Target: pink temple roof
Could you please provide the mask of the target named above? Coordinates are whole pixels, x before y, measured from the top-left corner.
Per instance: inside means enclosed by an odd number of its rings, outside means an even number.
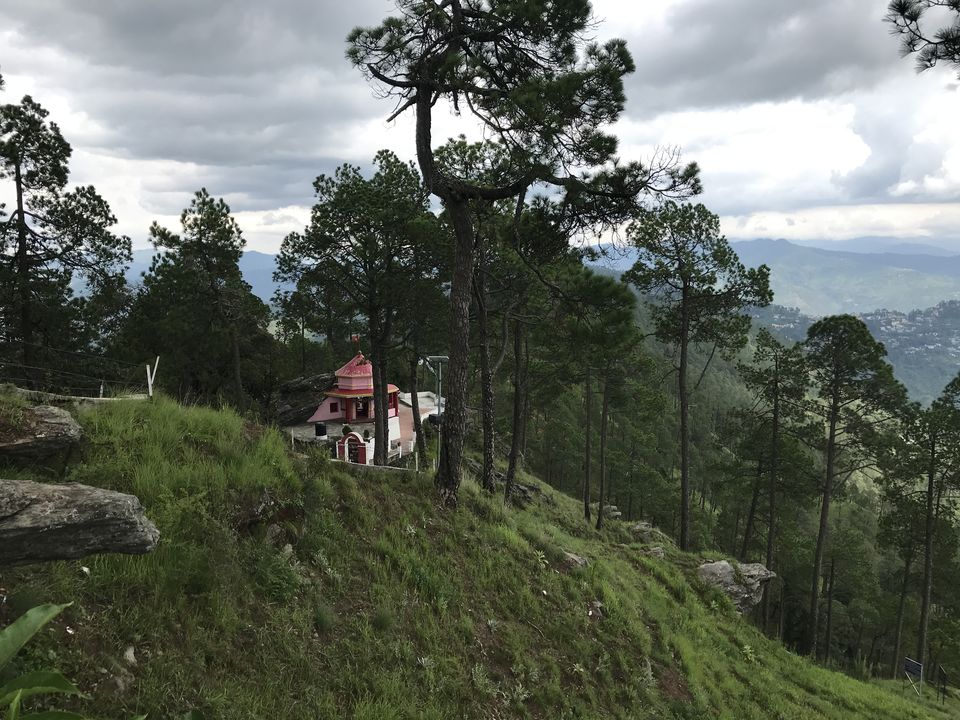
[[[372,377],[372,364],[366,359],[362,353],[359,353],[342,367],[334,372],[337,377]]]
[[[324,392],[325,397],[338,398],[352,398],[373,397],[373,387],[357,389],[343,390],[336,388]],[[388,394],[399,393],[399,388],[393,384],[387,384],[387,390]]]

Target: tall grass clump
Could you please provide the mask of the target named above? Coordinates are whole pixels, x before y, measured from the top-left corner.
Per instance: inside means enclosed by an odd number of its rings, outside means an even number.
[[[28,405],[26,400],[14,392],[12,386],[0,384],[0,434],[20,431],[26,424],[26,415],[25,411]]]

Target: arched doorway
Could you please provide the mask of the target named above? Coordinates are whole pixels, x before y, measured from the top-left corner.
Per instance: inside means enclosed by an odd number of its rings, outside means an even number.
[[[367,448],[365,442],[357,432],[350,432],[338,442],[340,450],[338,454],[341,460],[357,464],[367,464]]]

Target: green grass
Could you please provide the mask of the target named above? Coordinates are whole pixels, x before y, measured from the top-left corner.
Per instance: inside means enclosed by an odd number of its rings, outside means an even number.
[[[320,458],[292,460],[280,435],[257,428],[228,412],[182,407],[161,399],[154,403],[121,403],[80,413],[89,440],[83,463],[72,468],[70,479],[137,493],[163,534],[159,550],[145,557],[106,556],[0,573],[0,583],[10,595],[2,620],[40,601],[76,603],[19,661],[20,669],[56,665],[91,696],[80,707],[97,717],[124,718],[141,711],[163,719],[196,707],[212,719],[285,718],[411,719],[418,718],[774,718],[899,719],[955,717],[960,703],[944,709],[900,695],[898,687],[864,683],[812,665],[759,634],[736,614],[726,597],[689,579],[697,560],[669,548],[665,561],[646,557],[622,523],[598,533],[582,523],[577,502],[546,489],[544,500],[525,510],[510,509],[466,481],[457,512],[437,510],[429,477],[402,473],[349,475]],[[561,562],[563,550],[586,556],[590,566],[567,572]],[[251,524],[255,509],[270,501],[272,520]],[[126,666],[122,654],[132,645],[138,661]],[[602,603],[602,618],[589,614],[595,600]]]
[[[6,433],[16,433],[26,426],[26,409],[28,405],[27,401],[12,391],[12,386],[0,384],[0,436]]]

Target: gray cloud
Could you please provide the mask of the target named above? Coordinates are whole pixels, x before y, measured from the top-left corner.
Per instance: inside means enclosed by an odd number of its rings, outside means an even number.
[[[127,204],[152,214],[174,217],[201,185],[226,198],[235,211],[266,211],[313,203],[312,180],[347,160],[366,166],[379,147],[393,147],[409,158],[413,139],[407,128],[388,133],[382,121],[391,111],[344,58],[345,36],[354,25],[375,24],[395,10],[391,0],[166,0],[151,2],[124,0],[21,0],[0,5],[0,60],[5,76],[29,78],[39,102],[48,106],[55,100],[78,115],[66,130],[70,143],[90,156],[83,181],[102,184],[95,173],[117,158],[120,172],[143,170]],[[650,8],[614,0],[598,0],[601,21],[595,32],[598,39],[624,34],[638,67],[627,83],[627,119],[646,125],[633,147],[685,142],[684,158],[703,161],[708,204],[724,214],[745,216],[760,210],[799,211],[809,207],[891,201],[890,188],[909,180],[916,186],[897,195],[896,202],[921,202],[933,196],[921,180],[943,173],[943,148],[935,142],[920,144],[913,139],[926,120],[903,99],[930,87],[929,78],[917,79],[881,21],[887,0],[670,0],[660,20],[642,28],[630,21]],[[776,105],[792,98],[853,105],[853,129],[870,148],[870,157],[858,168],[833,172],[798,163],[741,162],[744,155],[774,154],[756,137],[744,137],[736,124],[764,103]],[[680,135],[672,112],[694,112],[704,123],[723,122],[709,132]],[[775,126],[788,123],[799,133],[810,131],[782,112],[757,130],[788,144],[792,139]],[[287,215],[273,212],[261,219],[262,228],[289,223]],[[941,83],[955,83],[955,74],[946,73],[935,92],[952,92]],[[808,146],[828,163],[831,149]],[[717,118],[724,110],[744,114]],[[937,199],[951,198],[949,187]]]
[[[235,195],[234,209],[262,209],[311,201],[311,179],[341,163],[335,139],[350,125],[386,115],[388,111],[345,58],[345,36],[354,25],[378,22],[393,6],[388,0],[358,0],[348,3],[289,0],[267,3],[252,0],[168,0],[152,3],[105,0],[95,3],[78,3],[67,0],[34,0],[0,11],[0,25],[13,40],[3,60],[4,73],[42,77],[92,122],[67,136],[74,145],[92,152],[128,159],[173,161],[196,166],[190,175],[216,192]],[[181,187],[182,176],[145,181],[145,208],[167,213],[194,189]]]
[[[631,111],[646,113],[726,106],[794,98],[820,98],[870,86],[885,76],[898,61],[896,44],[881,21],[887,0],[706,0],[691,0],[670,7],[665,26],[642,36],[627,38],[638,69],[627,83]]]

